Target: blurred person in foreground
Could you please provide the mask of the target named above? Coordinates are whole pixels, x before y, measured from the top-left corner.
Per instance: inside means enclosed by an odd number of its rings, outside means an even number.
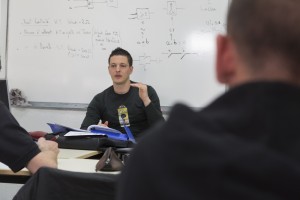
[[[134,149],[127,164],[122,172],[118,188],[118,200],[131,200],[138,199],[149,200],[170,199],[174,200],[193,199],[298,199],[300,195],[298,183],[300,179],[300,53],[300,0],[233,0],[230,7],[227,20],[227,35],[217,35],[216,77],[219,82],[228,85],[229,90],[200,111],[194,111],[184,105],[176,105],[171,112],[167,122],[150,130]]]
[[[48,167],[57,168],[57,158],[59,151],[57,142],[49,141],[45,140],[45,138],[40,138],[36,143],[32,138],[25,129],[20,126],[16,120],[12,115],[4,104],[0,101],[0,161],[8,166],[12,171],[17,172],[26,167],[31,173],[35,173],[40,167]]]

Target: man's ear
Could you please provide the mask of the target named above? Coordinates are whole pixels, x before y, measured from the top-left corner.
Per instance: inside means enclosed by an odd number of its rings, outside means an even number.
[[[231,40],[226,36],[222,35],[218,35],[217,38],[217,45],[216,66],[216,73],[217,79],[220,83],[229,84],[231,83],[236,73],[235,64],[236,66],[235,59],[235,51]]]
[[[130,74],[132,74],[133,70],[133,66],[130,66],[131,70],[130,69]]]

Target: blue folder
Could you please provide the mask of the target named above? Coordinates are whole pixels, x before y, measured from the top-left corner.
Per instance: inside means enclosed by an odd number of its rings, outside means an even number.
[[[86,131],[97,134],[97,133],[101,134],[105,134],[108,138],[125,141],[129,140],[130,141],[134,143],[136,143],[136,142],[129,128],[124,123],[124,127],[126,134],[124,134],[118,130],[106,127],[104,127],[97,125],[92,125],[87,129],[89,130],[76,129],[62,125],[54,123],[47,123],[50,127],[53,133],[53,134],[57,134],[57,133],[73,131],[86,132]]]

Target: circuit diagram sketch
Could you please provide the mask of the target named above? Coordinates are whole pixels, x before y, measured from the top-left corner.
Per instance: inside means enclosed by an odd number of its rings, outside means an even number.
[[[148,38],[148,32],[146,24],[147,24],[148,20],[150,20],[152,14],[149,8],[136,8],[136,12],[131,14],[130,15],[129,20],[137,20],[138,22],[138,30],[139,36],[137,40],[136,44],[144,46],[150,44],[150,40]]]
[[[181,60],[188,56],[195,55],[193,56],[197,56],[200,54],[193,52],[185,52],[185,50],[181,51],[183,52],[177,51],[168,50],[170,51],[166,52],[165,52],[161,54],[167,55],[168,58],[170,58],[175,56],[179,56],[180,61]]]
[[[146,71],[148,66],[152,65],[154,63],[158,63],[162,62],[162,60],[158,58],[156,59],[151,56],[147,55],[142,55],[138,57],[138,60],[134,60],[137,64],[138,62],[138,65],[144,68],[144,71]]]
[[[177,16],[178,12],[178,10],[182,10],[184,8],[181,8],[177,7],[177,2],[175,1],[167,1],[167,6],[168,7],[164,8],[167,12],[167,15],[173,16]]]
[[[129,19],[145,20],[150,19],[152,13],[151,13],[149,8],[137,8],[135,13],[131,14],[130,15]]]
[[[177,28],[174,22],[178,16],[179,18],[180,16],[178,11],[180,10],[184,10],[184,8],[181,8],[177,6],[177,2],[175,1],[167,1],[167,6],[168,7],[164,8],[167,12],[165,13],[169,16],[170,22],[170,24],[167,31],[168,37],[169,39],[165,41],[165,45],[168,47],[167,52],[161,53],[168,56],[168,58],[172,58],[177,55],[181,56],[180,57],[180,60],[184,59],[186,56],[191,55],[195,55],[198,53],[188,52],[185,51],[185,47],[186,41],[182,40],[179,36],[178,38],[178,33]]]

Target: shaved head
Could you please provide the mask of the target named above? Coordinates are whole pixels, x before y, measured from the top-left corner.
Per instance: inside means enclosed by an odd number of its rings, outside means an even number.
[[[290,75],[295,79],[300,79],[300,0],[232,0],[228,15],[227,34],[234,42],[240,55],[249,65],[253,71],[258,71],[266,66],[270,61],[274,60],[278,61],[276,67],[282,67],[283,70],[287,70]]]

